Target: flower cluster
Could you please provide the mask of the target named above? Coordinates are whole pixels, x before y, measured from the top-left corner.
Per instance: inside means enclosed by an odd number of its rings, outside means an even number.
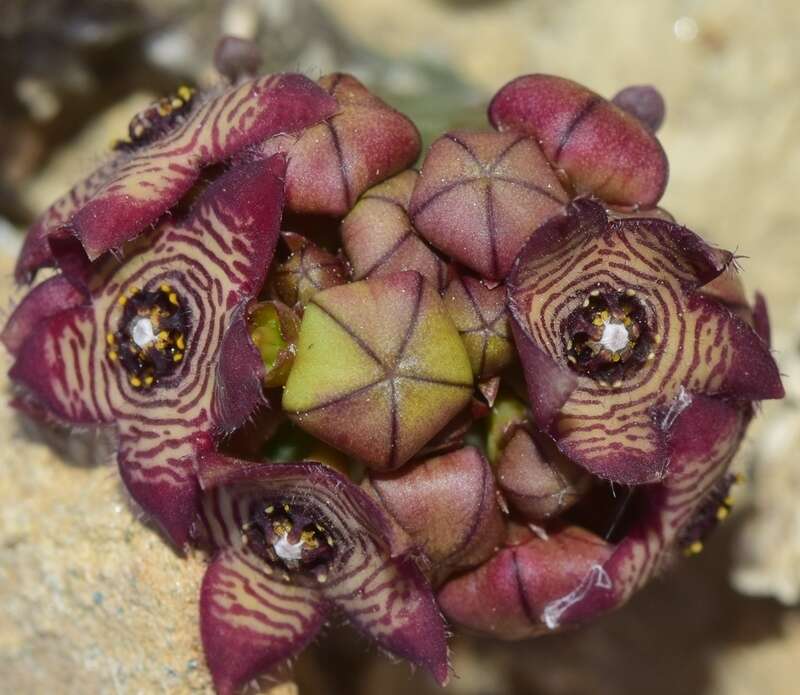
[[[218,693],[229,693],[301,652],[335,611],[391,654],[424,667],[443,685],[449,677],[446,622],[505,639],[525,638],[576,624],[619,606],[680,553],[696,554],[713,526],[729,512],[730,464],[759,400],[783,397],[762,296],[748,302],[731,253],[715,248],[656,206],[667,184],[668,161],[655,135],[665,113],[660,95],[650,87],[628,87],[610,101],[569,80],[543,75],[523,76],[503,87],[488,107],[491,130],[448,132],[431,144],[416,170],[422,144],[413,124],[348,75],[329,75],[316,82],[295,74],[256,76],[257,56],[245,42],[226,38],[215,56],[224,81],[206,93],[183,88],[134,117],[128,134],[100,167],[49,208],[30,229],[17,265],[17,280],[31,286],[1,334],[11,356],[15,407],[48,423],[114,428],[120,474],[128,492],[179,549],[191,543],[208,551],[209,564],[200,594],[201,638]],[[46,265],[56,271],[35,283]]]

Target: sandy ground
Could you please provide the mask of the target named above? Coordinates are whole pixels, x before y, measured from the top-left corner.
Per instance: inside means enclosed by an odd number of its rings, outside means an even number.
[[[771,306],[775,353],[786,378],[787,400],[765,405],[737,463],[751,475],[734,518],[699,559],[684,563],[619,613],[577,633],[512,646],[460,636],[454,642],[457,678],[447,690],[454,695],[625,695],[634,693],[712,695],[795,695],[800,634],[800,571],[800,470],[795,453],[800,445],[800,310],[797,305],[800,215],[792,187],[800,178],[800,10],[795,2],[734,0],[658,2],[576,0],[552,3],[538,1],[330,0],[320,3],[331,23],[308,25],[308,45],[292,65],[315,74],[352,64],[359,70],[390,65],[394,91],[433,94],[423,104],[407,99],[411,113],[437,112],[440,122],[461,123],[469,110],[513,76],[531,71],[551,72],[574,78],[609,96],[625,84],[648,82],[658,85],[668,102],[668,116],[661,138],[671,162],[671,182],[664,203],[680,221],[741,255],[747,286],[765,291]],[[0,467],[0,693],[211,693],[197,635],[196,598],[204,563],[200,557],[178,558],[128,504],[101,440],[46,441],[2,407]],[[423,677],[378,657],[350,633],[335,630],[297,663],[296,685],[280,685],[273,695],[431,695],[437,690]],[[140,92],[92,121],[19,188],[28,208],[39,210],[96,160],[132,110],[150,96]],[[227,2],[212,18],[187,24],[183,52],[205,51],[195,27],[224,27],[255,31],[255,16],[280,24],[291,11],[289,0]],[[1,307],[10,307],[14,293],[10,276],[13,233],[0,230]],[[437,102],[438,78],[460,86],[454,101]],[[334,27],[337,41],[324,43]]]

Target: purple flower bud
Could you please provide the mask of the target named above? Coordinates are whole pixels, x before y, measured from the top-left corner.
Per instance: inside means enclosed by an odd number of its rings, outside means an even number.
[[[502,451],[497,470],[498,484],[509,503],[524,519],[539,522],[556,517],[575,505],[588,490],[591,484],[591,476],[559,452],[555,445],[545,437],[535,435],[523,428],[517,427]]]
[[[492,554],[505,535],[504,523],[497,503],[494,477],[487,461],[477,449],[467,447],[444,455],[411,464],[396,472],[369,475],[369,484],[378,500],[422,552],[429,563],[433,576],[443,576],[481,563]]]
[[[534,139],[516,134],[453,132],[435,141],[427,154],[410,202],[411,220],[420,233],[438,249],[487,278],[497,280],[504,278],[525,242],[542,223],[563,211],[567,196]]]
[[[282,239],[289,252],[288,257],[278,263],[271,273],[271,285],[275,296],[290,307],[301,308],[319,291],[345,283],[348,278],[348,273],[344,262],[338,257],[326,251],[299,234],[291,232],[282,232]]]
[[[666,106],[663,98],[655,87],[648,85],[637,85],[625,88],[616,94],[612,100],[615,105],[634,116],[645,125],[654,133],[659,129],[665,118]]]
[[[489,119],[498,130],[520,132],[537,138],[550,162],[567,173],[576,191],[595,195],[611,203],[649,208],[655,205],[663,194],[668,178],[668,165],[665,153],[649,127],[636,117],[584,87],[565,79],[547,75],[528,75],[513,80],[496,94],[489,107]]]
[[[353,270],[353,279],[358,280],[408,270],[415,270],[435,286],[440,293],[444,291],[449,273],[446,261],[435,252],[416,231],[407,215],[411,195],[418,181],[418,174],[412,170],[408,170],[367,191],[342,223],[342,243]]]
[[[510,327],[506,306],[506,290],[504,286],[489,287],[484,283],[472,277],[454,273],[444,295],[444,302],[450,316],[456,326],[467,349],[473,371],[478,379],[483,380],[496,376],[513,361],[515,356],[511,338]]]
[[[347,213],[366,189],[404,169],[416,160],[420,147],[419,133],[410,121],[367,90],[360,82],[350,75],[336,73],[322,78],[319,82],[322,88],[336,100],[339,108],[321,124],[296,135],[282,135],[267,141],[262,148],[265,154],[286,152],[288,160],[286,185],[287,207],[292,212],[341,216]]]

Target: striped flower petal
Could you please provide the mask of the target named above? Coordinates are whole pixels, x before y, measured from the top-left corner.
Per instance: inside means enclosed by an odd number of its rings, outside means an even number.
[[[368,495],[335,471],[320,464],[253,464],[207,453],[199,461],[200,481],[204,490],[200,524],[207,541],[215,551],[201,594],[201,627],[207,659],[218,688],[227,694],[255,675],[271,669],[302,650],[326,620],[329,610],[337,606],[352,624],[392,654],[427,668],[442,685],[449,677],[444,626],[428,584],[409,555],[394,544],[389,520]]]
[[[39,268],[55,265],[49,242],[50,237],[66,224],[81,207],[91,200],[117,173],[125,160],[125,156],[116,152],[110,159],[72,187],[69,191],[54,202],[34,223],[28,231],[15,266],[15,278],[18,283],[26,283],[32,281]]]
[[[205,99],[194,97],[185,116],[164,128],[156,127],[158,137],[144,137],[121,150],[47,210],[30,231],[17,268],[18,279],[29,278],[40,266],[53,264],[47,238],[64,225],[80,240],[89,258],[93,260],[110,249],[120,248],[173,206],[196,181],[203,167],[228,159],[245,148],[279,132],[292,132],[314,124],[331,115],[337,108],[335,101],[314,83],[301,75],[279,74],[265,76],[224,90]]]
[[[212,437],[241,423],[260,400],[261,361],[243,325],[243,306],[261,287],[276,243],[281,210],[284,161],[280,157],[246,163],[225,173],[198,198],[190,214],[182,221],[166,222],[128,247],[122,261],[108,259],[95,269],[89,305],[74,307],[38,322],[24,342],[10,373],[12,379],[54,415],[67,423],[116,423],[120,438],[118,459],[123,479],[136,500],[159,521],[178,545],[184,544],[193,515],[196,489],[191,461],[197,452],[211,447]]]
[[[508,285],[516,344],[525,369],[534,417],[557,441],[562,452],[595,475],[630,485],[660,480],[668,470],[666,433],[690,394],[708,394],[750,400],[782,397],[779,373],[766,343],[744,322],[723,305],[697,290],[721,274],[732,257],[708,246],[688,229],[660,220],[627,218],[608,222],[601,207],[587,201],[577,201],[569,215],[539,229],[521,254]]]
[[[213,558],[204,576],[200,598],[200,623],[202,644],[218,695],[233,695],[239,687],[256,677],[272,670],[298,654],[312,641],[327,618],[328,607],[323,597],[313,589],[288,583],[279,577],[266,574],[259,560],[246,551],[226,547]]]

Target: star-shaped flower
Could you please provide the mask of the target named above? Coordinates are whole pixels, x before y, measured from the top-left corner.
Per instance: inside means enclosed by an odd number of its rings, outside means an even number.
[[[695,394],[746,401],[783,397],[783,391],[777,367],[765,340],[729,307],[701,289],[721,275],[732,262],[732,255],[709,246],[688,229],[662,220],[639,218],[608,220],[601,206],[582,199],[572,205],[570,213],[538,230],[520,255],[508,283],[515,341],[523,365],[535,424],[553,437],[562,453],[598,477],[626,484],[640,484],[661,480],[670,468],[667,441],[673,422]]]
[[[335,608],[345,615],[351,624],[389,653],[427,668],[442,686],[448,679],[447,649],[444,625],[429,585],[408,552],[395,544],[389,519],[365,492],[331,469],[316,463],[286,464],[252,464],[209,453],[200,459],[200,481],[204,491],[200,526],[214,553],[203,582],[200,601],[201,633],[207,660],[219,695],[230,695],[242,684],[299,654],[314,638]]]
[[[207,188],[184,218],[169,219],[127,246],[120,259],[109,257],[91,266],[85,278],[89,295],[77,298],[73,287],[63,301],[53,297],[52,285],[44,284],[31,291],[12,317],[3,337],[16,358],[9,375],[27,397],[64,423],[114,425],[118,435],[118,463],[123,480],[135,500],[158,521],[178,546],[185,542],[196,511],[197,487],[193,464],[198,453],[212,448],[215,437],[242,424],[262,400],[261,380],[264,370],[261,357],[250,339],[245,321],[245,306],[260,290],[277,241],[282,207],[285,160],[280,156],[243,163],[227,172]],[[61,274],[49,282],[68,289],[69,283]]]

